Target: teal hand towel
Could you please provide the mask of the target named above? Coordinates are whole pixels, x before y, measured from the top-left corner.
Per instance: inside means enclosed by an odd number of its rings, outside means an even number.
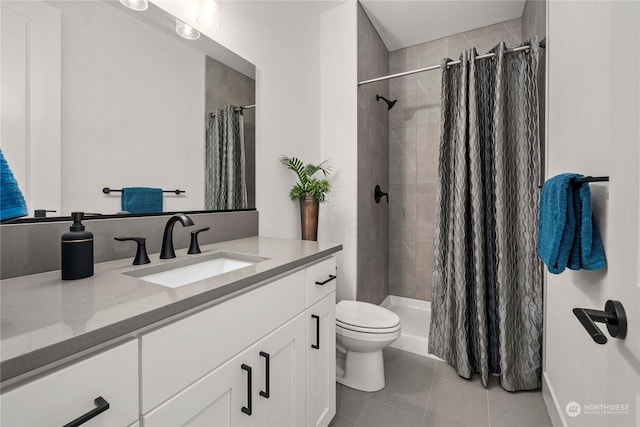
[[[157,213],[163,211],[163,192],[161,188],[139,187],[127,187],[122,189],[121,204],[122,210],[131,213]]]
[[[547,266],[550,273],[557,274],[563,272],[567,267],[574,270],[584,269],[592,270],[606,267],[604,249],[597,228],[592,216],[591,203],[591,195],[588,183],[575,185],[570,181],[583,175],[572,173],[566,173],[551,178],[544,183],[541,194],[538,229],[538,256]]]
[[[538,234],[538,255],[551,273],[558,274],[566,269],[574,240],[575,232],[575,219],[573,193],[571,179],[580,177],[583,175],[568,173],[552,177],[544,183],[541,193],[539,211]]]
[[[28,213],[26,203],[22,193],[16,180],[1,149],[0,150],[0,221],[11,219],[27,215]]]

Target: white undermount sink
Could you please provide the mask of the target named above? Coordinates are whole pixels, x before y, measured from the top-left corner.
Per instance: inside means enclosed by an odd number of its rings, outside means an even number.
[[[179,287],[253,265],[268,258],[245,254],[230,252],[219,252],[209,255],[202,256],[192,259],[181,260],[147,268],[124,273],[142,280],[150,282],[171,288],[175,288]]]

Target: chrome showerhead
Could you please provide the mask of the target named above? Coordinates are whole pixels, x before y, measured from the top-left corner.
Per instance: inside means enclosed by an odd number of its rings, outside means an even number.
[[[385,101],[387,103],[388,109],[389,111],[394,106],[397,101],[397,99],[392,101],[387,100],[385,97],[378,95],[376,95],[376,101],[378,101],[381,99]]]

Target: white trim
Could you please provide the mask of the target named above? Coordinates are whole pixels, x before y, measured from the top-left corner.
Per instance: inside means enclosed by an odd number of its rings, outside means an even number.
[[[545,405],[553,426],[556,427],[566,426],[567,425],[564,418],[563,413],[558,405],[555,393],[548,379],[546,372],[542,375],[542,395]]]
[[[408,308],[424,312],[426,318],[425,321],[424,333],[417,334],[413,333],[408,333],[409,329],[416,329],[407,327],[404,323],[407,319],[403,319],[400,314],[400,320],[401,334],[399,338],[390,345],[390,347],[399,349],[404,351],[439,360],[442,360],[428,353],[428,327],[430,319],[431,306],[431,302],[409,298],[389,295],[385,299],[380,305],[386,308],[392,306]]]
[[[398,296],[392,295],[388,295],[383,301],[380,305],[384,307],[388,307],[393,304],[402,306],[415,308],[427,310],[431,310],[431,302],[427,301]]]

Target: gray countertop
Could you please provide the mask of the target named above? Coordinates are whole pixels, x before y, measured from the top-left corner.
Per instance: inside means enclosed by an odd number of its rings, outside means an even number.
[[[202,246],[200,255],[186,255],[186,249],[176,250],[177,258],[169,260],[159,260],[157,254],[150,255],[151,264],[131,266],[132,258],[96,264],[94,277],[66,282],[60,279],[60,270],[0,281],[1,322],[0,327],[0,381],[5,381],[66,358],[77,353],[114,340],[183,312],[211,302],[341,250],[342,246],[337,244],[259,237],[251,237]],[[147,282],[123,273],[197,257],[206,257],[212,253],[221,251],[235,252],[269,258],[254,265],[173,289]]]

